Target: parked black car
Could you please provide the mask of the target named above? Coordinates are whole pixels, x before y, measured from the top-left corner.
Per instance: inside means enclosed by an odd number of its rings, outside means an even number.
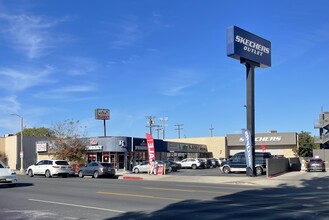
[[[310,172],[312,170],[318,170],[324,172],[326,171],[325,165],[325,161],[324,161],[320,158],[312,158],[314,159],[310,159],[307,163],[306,168],[307,172]]]
[[[99,162],[90,162],[88,165],[80,167],[78,171],[78,175],[81,179],[82,178],[85,176],[92,176],[93,178],[97,178],[100,176],[105,176],[114,177],[115,175],[115,170],[112,164],[111,163]]]
[[[221,166],[220,165],[218,160],[214,158],[212,158],[210,159],[211,163],[211,167],[214,168]]]
[[[182,168],[181,164],[178,163],[170,160],[166,160],[164,161],[167,165],[168,163],[171,168],[171,171],[175,172],[180,169]]]

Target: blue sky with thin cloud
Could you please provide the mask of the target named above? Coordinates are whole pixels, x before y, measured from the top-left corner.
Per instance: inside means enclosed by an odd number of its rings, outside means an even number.
[[[263,69],[257,68],[255,72],[255,125],[257,133],[275,130],[282,132],[297,132],[304,131],[319,134],[313,125],[322,109],[329,112],[329,1],[321,0],[262,1],[258,0],[243,1],[191,0],[176,1],[128,0],[101,0],[97,1],[77,0],[68,1],[60,0],[13,0],[0,2],[0,47],[1,51],[0,68],[0,135],[19,132],[20,128],[19,119],[9,114],[18,114],[24,117],[25,127],[50,127],[56,122],[74,118],[87,127],[88,136],[103,136],[103,122],[95,119],[94,110],[98,108],[111,109],[111,118],[107,123],[107,135],[144,137],[148,130],[146,116],[155,116],[156,123],[160,124],[159,117],[167,117],[166,138],[177,138],[176,124],[184,124],[181,137],[202,137],[210,135],[210,126],[214,128],[213,135],[218,136],[235,133],[241,133],[241,129],[246,127],[246,78],[245,67],[235,60],[226,56],[226,29],[234,24],[272,42],[272,67]]]

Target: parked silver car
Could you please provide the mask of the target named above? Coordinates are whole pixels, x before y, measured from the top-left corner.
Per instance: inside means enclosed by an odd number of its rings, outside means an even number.
[[[148,161],[143,161],[142,163],[133,167],[132,172],[137,173],[148,173],[150,169],[150,166],[148,165]],[[158,165],[162,165],[166,167],[165,169],[166,173],[168,173],[172,171],[172,169],[169,163],[167,162],[156,160],[158,161],[156,161]]]
[[[111,163],[101,162],[91,162],[85,166],[80,167],[78,171],[78,175],[81,179],[82,178],[85,176],[92,176],[93,178],[97,178],[101,176],[105,176],[114,177],[116,172],[112,164]]]
[[[306,167],[306,171],[308,172],[316,170],[324,172],[326,171],[325,162],[326,161],[324,161],[320,158],[313,158],[308,161],[307,162]]]

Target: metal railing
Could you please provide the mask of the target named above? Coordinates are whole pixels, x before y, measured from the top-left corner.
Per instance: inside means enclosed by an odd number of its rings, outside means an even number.
[[[329,126],[329,117],[326,117],[322,120],[316,121],[314,124],[314,128],[324,128],[328,126]]]
[[[329,142],[329,133],[325,134],[319,137],[315,137],[315,143],[319,143],[323,144],[327,142]]]

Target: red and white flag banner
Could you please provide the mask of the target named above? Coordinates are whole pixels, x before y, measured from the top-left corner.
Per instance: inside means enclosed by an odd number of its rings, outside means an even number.
[[[154,140],[151,134],[146,133],[147,146],[148,152],[148,163],[151,164],[152,160],[156,160],[155,155]]]

